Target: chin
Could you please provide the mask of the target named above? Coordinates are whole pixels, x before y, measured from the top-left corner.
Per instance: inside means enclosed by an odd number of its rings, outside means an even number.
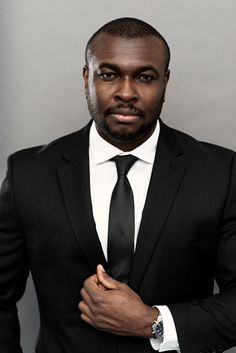
[[[110,140],[121,141],[131,141],[138,140],[149,134],[152,127],[150,128],[145,127],[147,126],[143,126],[135,128],[127,125],[119,126],[118,128],[114,128],[106,124],[104,124],[102,131]]]

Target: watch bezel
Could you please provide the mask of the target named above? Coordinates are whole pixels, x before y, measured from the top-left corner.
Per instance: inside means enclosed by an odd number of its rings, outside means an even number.
[[[155,319],[152,325],[152,333],[154,338],[158,339],[158,338],[163,340],[164,336],[164,330],[162,317],[160,313],[159,313],[156,320]]]

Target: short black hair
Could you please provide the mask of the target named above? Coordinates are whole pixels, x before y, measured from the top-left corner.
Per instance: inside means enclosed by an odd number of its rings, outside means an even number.
[[[154,36],[160,39],[164,45],[165,51],[165,59],[166,63],[165,68],[168,69],[170,60],[170,50],[168,45],[166,41],[162,35],[153,27],[147,23],[139,19],[130,17],[122,17],[124,18],[119,18],[109,22],[104,25],[95,32],[91,37],[88,42],[86,46],[85,53],[85,59],[86,65],[88,65],[89,57],[89,52],[92,43],[97,36],[102,33],[106,33],[115,36],[122,37],[128,39],[139,38],[147,36]]]

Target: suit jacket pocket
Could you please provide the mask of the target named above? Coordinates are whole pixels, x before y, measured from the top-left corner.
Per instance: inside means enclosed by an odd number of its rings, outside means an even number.
[[[172,235],[173,236],[168,236],[166,240],[167,248],[170,250],[192,247],[202,243],[212,241],[214,237],[216,237],[217,231],[216,233],[216,228],[211,228],[205,229],[201,229],[197,231],[192,233],[187,234],[189,233],[180,234],[180,233]]]

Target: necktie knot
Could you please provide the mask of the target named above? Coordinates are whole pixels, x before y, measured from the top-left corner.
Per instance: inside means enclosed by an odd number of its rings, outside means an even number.
[[[118,177],[123,176],[121,175],[126,176],[130,169],[137,159],[137,157],[131,155],[128,155],[124,156],[117,156],[112,159],[113,160],[115,161],[117,170]]]

